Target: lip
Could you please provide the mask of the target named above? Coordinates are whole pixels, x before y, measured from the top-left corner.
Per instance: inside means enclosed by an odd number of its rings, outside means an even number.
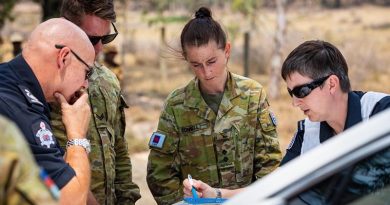
[[[309,115],[308,114],[310,111],[310,109],[304,109],[306,110],[301,110],[303,111],[305,115]]]
[[[208,80],[212,80],[216,77],[212,77],[211,78],[207,78],[204,80],[210,81]]]

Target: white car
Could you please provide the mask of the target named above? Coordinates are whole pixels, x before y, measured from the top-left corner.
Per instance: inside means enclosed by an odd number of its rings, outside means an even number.
[[[336,136],[327,141],[316,148],[289,162],[272,173],[248,187],[241,193],[226,202],[227,205],[250,205],[254,204],[271,205],[295,205],[308,204],[312,205],[321,204],[357,204],[361,205],[390,204],[390,109],[378,114],[367,121],[359,124]]]

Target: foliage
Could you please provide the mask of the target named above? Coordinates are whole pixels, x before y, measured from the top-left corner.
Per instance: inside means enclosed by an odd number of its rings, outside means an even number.
[[[13,20],[13,16],[11,14],[12,9],[16,3],[18,1],[16,0],[2,0],[2,4],[0,4],[0,31],[4,24],[7,19],[12,20]]]

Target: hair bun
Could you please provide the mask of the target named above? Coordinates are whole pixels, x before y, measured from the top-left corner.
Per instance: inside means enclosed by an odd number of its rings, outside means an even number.
[[[195,16],[195,18],[211,18],[211,13],[210,9],[209,9],[205,7],[202,7],[197,10],[199,11],[196,11]]]

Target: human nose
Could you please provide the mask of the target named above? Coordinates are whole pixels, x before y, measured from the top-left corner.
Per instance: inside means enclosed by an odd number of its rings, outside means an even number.
[[[207,65],[203,65],[203,68],[205,76],[207,77],[211,76],[212,72],[212,67]]]
[[[88,79],[86,79],[83,84],[82,86],[87,89],[89,87],[89,83]]]
[[[293,95],[292,96],[292,104],[294,107],[298,107],[300,105],[301,101],[302,100],[298,98]]]
[[[94,45],[95,53],[96,58],[100,52],[101,52],[103,48],[103,44],[102,43],[100,39],[98,43]]]

